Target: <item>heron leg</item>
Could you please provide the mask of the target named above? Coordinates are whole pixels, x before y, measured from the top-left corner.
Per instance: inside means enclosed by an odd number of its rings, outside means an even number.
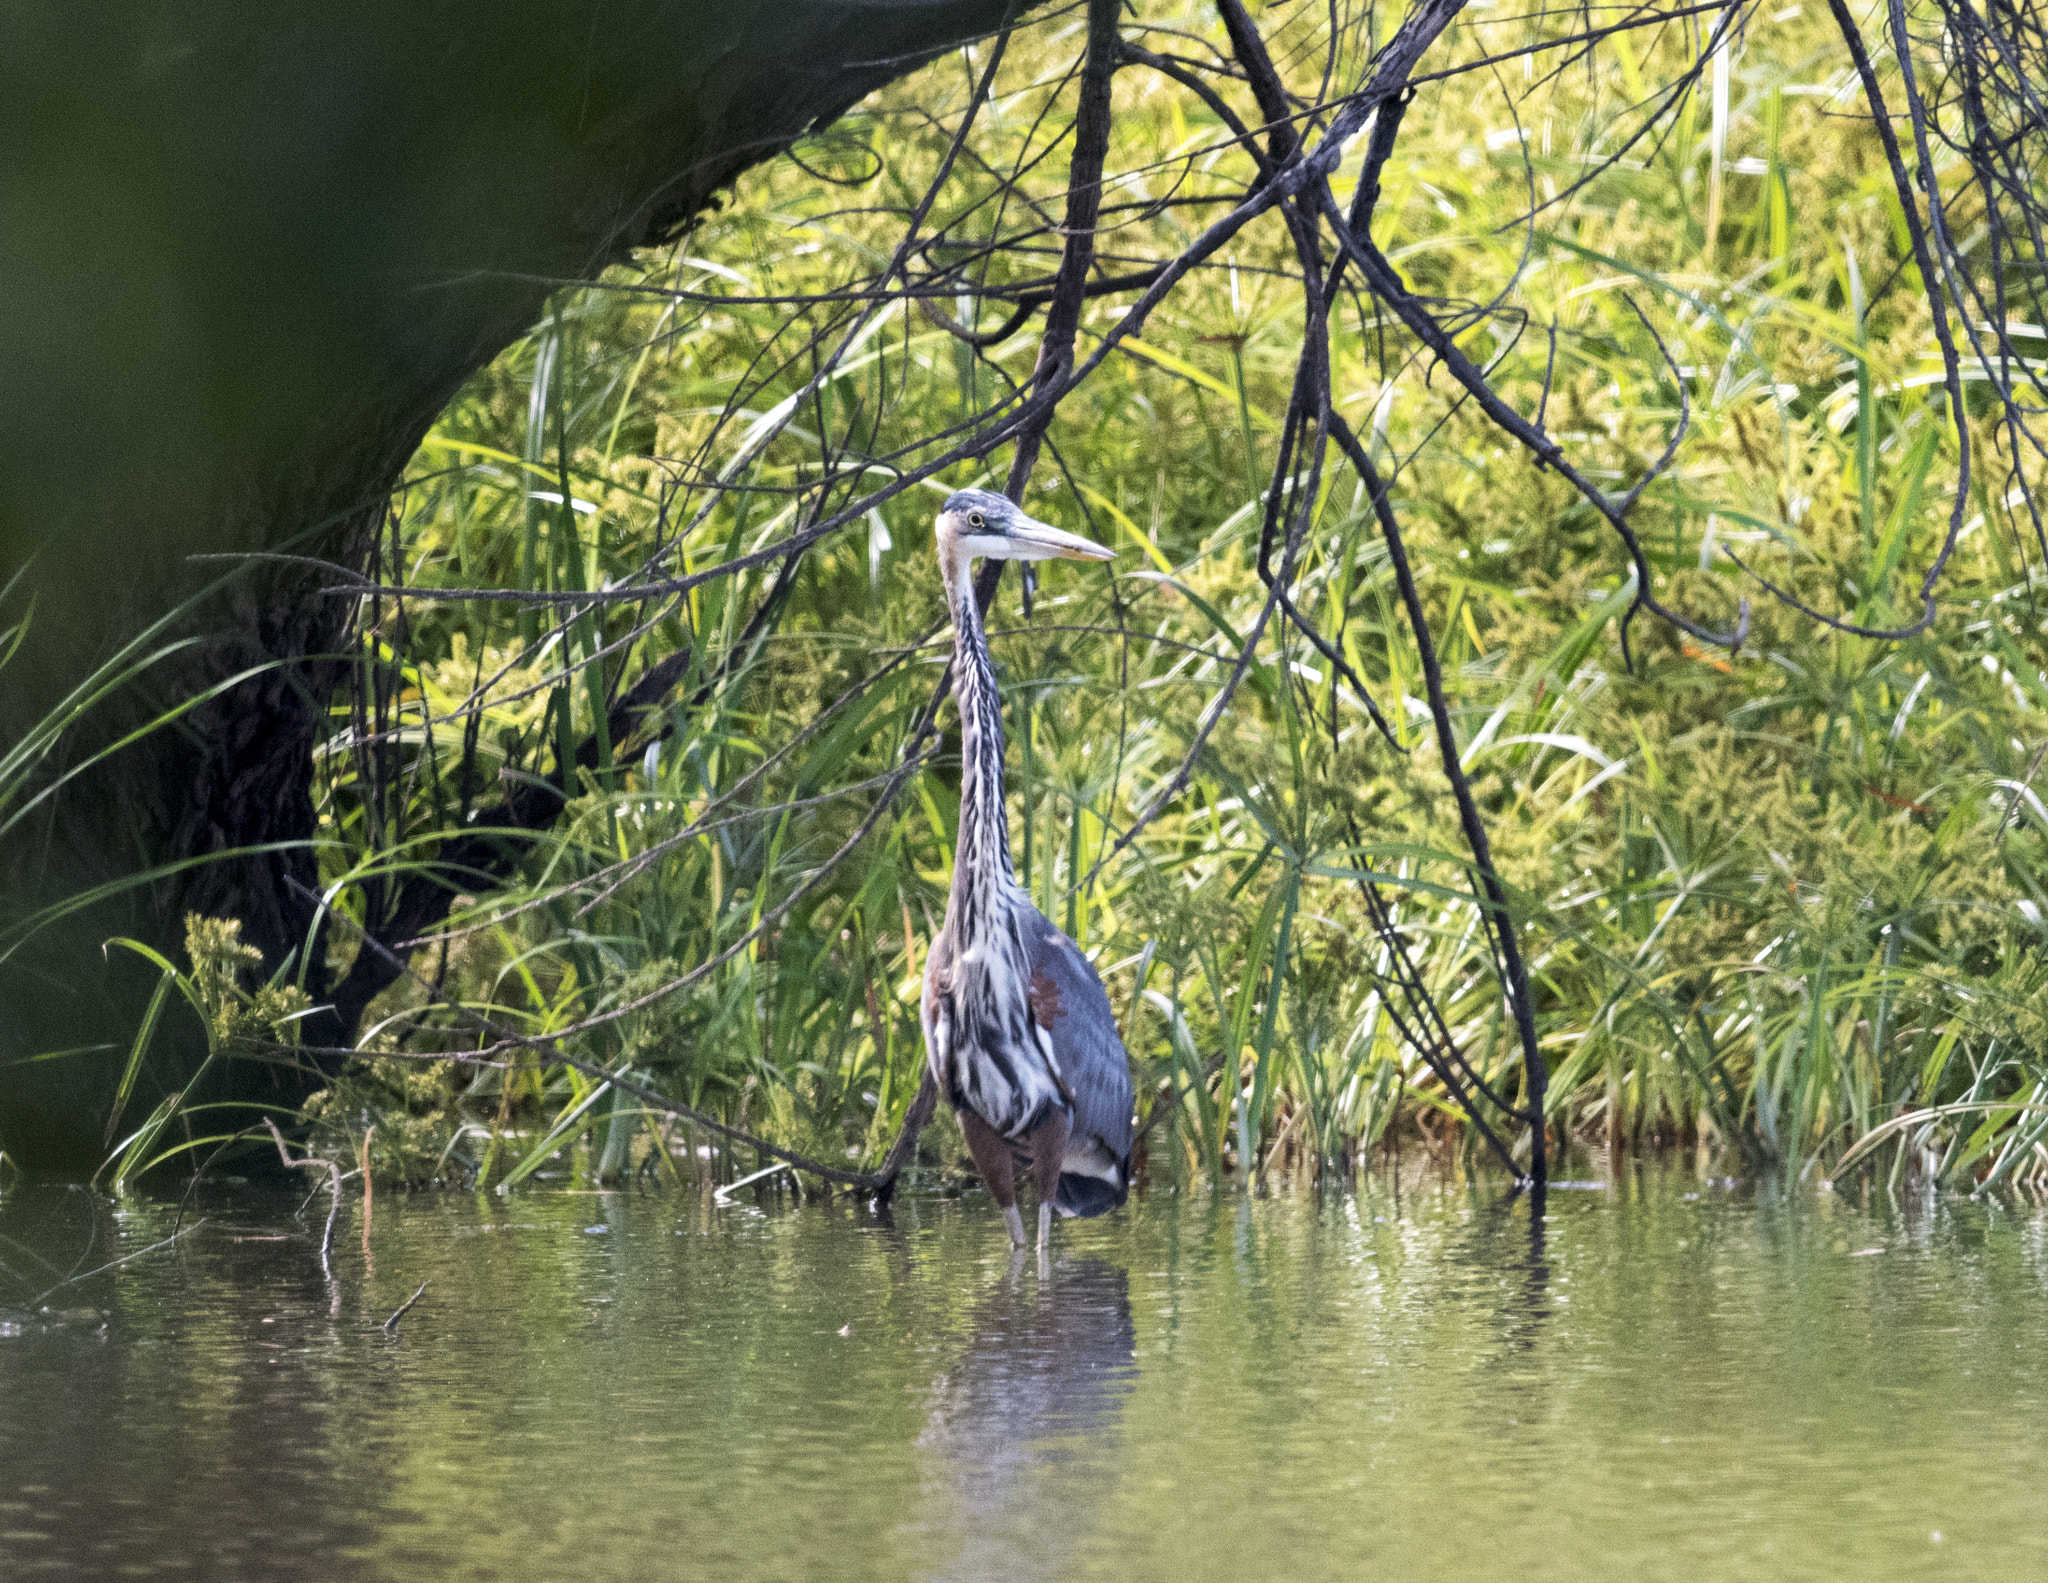
[[[960,1109],[957,1117],[982,1180],[1004,1213],[1013,1245],[1022,1248],[1026,1241],[1020,1214],[1016,1206],[1015,1176],[1010,1143],[971,1111]]]
[[[1038,1247],[1042,1253],[1048,1249],[1053,1206],[1071,1128],[1069,1119],[1063,1112],[1053,1111],[1030,1134],[1029,1144],[1038,1194],[1039,1220]]]

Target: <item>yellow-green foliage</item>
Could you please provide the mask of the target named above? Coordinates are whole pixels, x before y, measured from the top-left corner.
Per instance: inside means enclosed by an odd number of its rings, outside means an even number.
[[[2044,1080],[2036,949],[2043,819],[2011,789],[2030,772],[2048,687],[2024,521],[1979,488],[1930,633],[1894,644],[1836,635],[1770,599],[1732,556],[1817,605],[1872,624],[1910,620],[1957,481],[1929,332],[1879,151],[1822,8],[1754,15],[1735,43],[1722,170],[1702,95],[1610,167],[1646,94],[1690,65],[1701,35],[1674,26],[1628,36],[1549,76],[1555,55],[1427,88],[1408,114],[1374,232],[1419,292],[1499,309],[1460,331],[1504,394],[1614,489],[1641,477],[1689,408],[1687,444],[1634,511],[1663,601],[1717,627],[1752,600],[1749,639],[1732,655],[1643,616],[1620,638],[1629,564],[1612,532],[1552,474],[1538,471],[1360,302],[1341,304],[1335,349],[1338,404],[1390,466],[1476,788],[1529,942],[1556,1127],[1608,1140],[1695,1137],[1796,1164],[1909,1107],[2015,1093]],[[1121,550],[1115,573],[1051,569],[1027,623],[1013,572],[991,620],[1005,688],[1019,878],[1102,967],[1146,1095],[1172,1084],[1178,1133],[1155,1133],[1154,1169],[1245,1167],[1239,1153],[1334,1159],[1381,1136],[1396,1108],[1441,1139],[1447,1099],[1387,1018],[1357,875],[1380,875],[1454,1035],[1507,1092],[1523,1091],[1384,546],[1352,474],[1332,465],[1301,567],[1299,600],[1371,686],[1400,738],[1390,749],[1320,654],[1275,626],[1181,795],[1083,884],[1176,768],[1264,595],[1255,573],[1258,509],[1303,325],[1277,221],[1189,279],[1061,411],[1028,504]],[[362,877],[433,847],[457,804],[464,696],[488,682],[473,801],[589,733],[605,686],[688,648],[665,742],[610,743],[519,892],[459,906],[447,981],[457,998],[541,1034],[623,1007],[738,944],[730,960],[655,1006],[571,1035],[573,1049],[820,1148],[879,1152],[918,1080],[917,973],[944,900],[957,770],[947,759],[916,776],[848,864],[771,916],[855,828],[925,702],[946,650],[928,523],[942,489],[1000,480],[1007,456],[906,493],[812,550],[767,627],[748,634],[775,567],[707,583],[649,614],[613,607],[546,641],[543,616],[466,603],[409,608],[401,665],[410,719],[408,798],[372,838],[343,758],[324,807]],[[650,560],[683,574],[777,540],[801,522],[826,449],[888,454],[959,422],[1032,368],[1036,324],[977,358],[929,315],[900,305],[780,437],[755,453],[740,438],[813,370],[794,348],[849,310],[705,301],[826,290],[888,256],[963,107],[980,55],[941,62],[857,109],[797,162],[768,165],[681,243],[580,291],[461,394],[422,451],[405,501],[406,575],[427,583],[587,589]],[[1133,66],[1118,75],[1105,248],[1125,266],[1178,249],[1251,175],[1194,98]],[[930,220],[985,236],[995,169],[1047,149],[1072,112],[1059,90],[1080,38],[1064,19],[1021,34],[973,150]],[[583,1095],[562,1071],[529,1072],[509,1098],[496,1070],[452,1079],[485,1124],[538,1100],[543,1119]],[[1474,17],[1427,64],[1471,59],[1579,25]],[[1263,12],[1282,60],[1319,63],[1324,12]],[[1134,20],[1221,42],[1209,12],[1143,5]],[[1045,235],[988,265],[993,280],[1044,272]],[[1980,481],[2014,465],[2006,439],[1982,420]],[[1057,206],[1065,142],[1026,181]],[[386,1083],[391,1108],[455,1119],[441,1088],[415,1104]],[[748,486],[713,500],[683,485],[710,469]],[[1518,226],[1523,209],[1585,179],[1577,195]],[[1082,344],[1122,309],[1091,302]]]
[[[251,990],[243,987],[244,975],[262,967],[262,953],[241,941],[242,921],[187,913],[185,920],[185,949],[190,965],[189,981],[195,1007],[203,1012],[210,1043],[216,1050],[254,1052],[294,1043],[293,1022],[311,1003],[295,984],[265,983]]]
[[[422,1185],[433,1180],[446,1163],[453,1125],[449,1062],[385,1055],[354,1062],[343,1076],[310,1097],[302,1110],[302,1119],[313,1124],[309,1141],[314,1151],[345,1160],[359,1159],[367,1137],[371,1169],[380,1178]]]

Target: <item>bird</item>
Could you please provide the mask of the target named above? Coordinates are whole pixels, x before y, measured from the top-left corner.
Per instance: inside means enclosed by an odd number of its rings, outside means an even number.
[[[1046,1257],[1053,1211],[1086,1219],[1125,1203],[1134,1136],[1132,1087],[1126,1055],[1101,979],[1074,942],[1042,915],[1014,877],[1005,804],[1004,737],[999,692],[970,573],[975,558],[1111,560],[1115,551],[1028,516],[1006,497],[969,488],[951,494],[936,517],[935,532],[943,587],[955,632],[954,680],[963,746],[958,835],[944,921],[928,953],[919,1011],[931,1076],[954,1110],[984,1183],[1003,1211],[1013,1245],[1025,1246],[1024,1225],[1016,1203],[1016,1166],[1028,1165],[1038,1190],[1038,1253]]]

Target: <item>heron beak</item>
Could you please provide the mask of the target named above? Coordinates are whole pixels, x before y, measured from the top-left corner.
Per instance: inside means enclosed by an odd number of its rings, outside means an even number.
[[[1025,518],[1011,523],[1005,536],[1010,558],[1039,560],[1053,558],[1101,561],[1113,560],[1117,552],[1084,537],[1070,533],[1034,519]]]

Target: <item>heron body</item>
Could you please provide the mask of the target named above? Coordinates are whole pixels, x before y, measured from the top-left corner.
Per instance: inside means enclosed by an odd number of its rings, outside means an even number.
[[[959,828],[945,921],[927,959],[921,1014],[931,1072],[957,1114],[981,1174],[1006,1215],[1014,1241],[1025,1240],[1015,1201],[1015,1166],[1028,1162],[1038,1187],[1041,1250],[1048,1241],[1051,1212],[1092,1217],[1125,1202],[1133,1137],[1132,1092],[1125,1054],[1101,980],[1076,945],[1046,919],[1016,882],[1008,842],[1000,699],[970,575],[974,557],[1110,559],[1111,551],[1027,517],[1003,496],[967,489],[949,498],[936,523],[941,570],[956,635],[955,686],[962,726],[963,764]]]

